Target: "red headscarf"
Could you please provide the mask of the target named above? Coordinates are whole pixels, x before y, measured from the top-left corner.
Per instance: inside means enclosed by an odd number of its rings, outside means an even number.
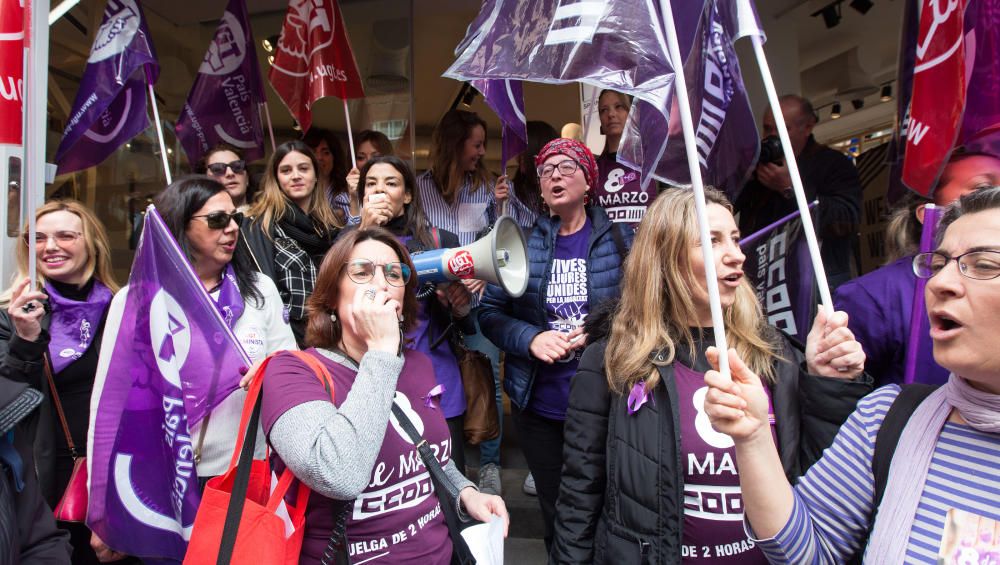
[[[576,161],[580,166],[588,186],[595,187],[598,179],[598,167],[594,156],[587,146],[578,140],[566,138],[557,138],[546,144],[535,158],[535,164],[537,168],[553,155],[564,155]]]

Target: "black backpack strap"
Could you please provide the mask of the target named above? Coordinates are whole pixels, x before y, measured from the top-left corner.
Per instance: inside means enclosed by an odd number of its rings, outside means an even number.
[[[877,434],[872,462],[873,484],[873,505],[865,542],[851,563],[860,564],[872,532],[880,504],[883,498],[887,484],[893,456],[907,422],[917,408],[938,386],[926,384],[901,384],[901,390],[887,412]]]

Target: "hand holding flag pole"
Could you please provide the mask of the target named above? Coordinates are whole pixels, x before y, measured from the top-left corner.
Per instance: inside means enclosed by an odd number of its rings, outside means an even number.
[[[701,247],[704,260],[706,280],[715,338],[715,344],[720,352],[728,352],[728,347],[725,331],[723,314],[718,286],[718,279],[710,233],[704,189],[690,105],[684,72],[677,72],[675,76],[674,93],[677,98],[689,169],[694,192]],[[665,29],[669,55],[673,68],[684,69],[670,0],[659,0]],[[719,372],[725,377],[731,379],[728,355],[719,354]]]
[[[797,206],[801,217],[803,230],[814,269],[821,302],[828,317],[832,315],[834,311],[832,298],[811,214],[809,210],[809,203],[804,191],[800,173],[788,133],[787,127],[780,108],[780,103],[764,51],[761,37],[757,34],[751,34],[751,39],[756,57],[776,126],[786,159]],[[744,17],[754,17],[750,0],[736,0],[741,21]]]

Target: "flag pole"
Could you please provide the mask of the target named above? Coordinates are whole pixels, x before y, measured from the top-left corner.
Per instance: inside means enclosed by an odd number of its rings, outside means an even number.
[[[268,106],[266,101],[261,102],[259,108],[262,108],[265,118],[267,125],[272,147],[272,153],[276,152],[276,145],[271,116],[270,115]]]
[[[832,298],[811,214],[809,212],[809,203],[804,191],[800,173],[788,133],[776,90],[763,49],[761,37],[754,33],[751,37],[755,54],[773,115],[788,167],[798,210],[801,216],[808,249],[814,269],[822,303],[827,316],[832,315],[834,311]],[[741,4],[750,0],[740,0]]]
[[[148,66],[144,66],[144,70],[146,74],[148,91],[153,112],[158,141],[161,151],[161,158],[166,180],[168,185],[172,183],[172,176],[169,169],[169,165],[163,132],[152,82],[149,73]]]
[[[49,32],[48,17],[50,5],[49,0],[32,0],[24,2],[23,23],[23,105],[22,116],[23,134],[22,139],[24,154],[22,169],[22,196],[21,201],[24,205],[23,213],[27,216],[28,232],[28,273],[31,290],[35,288],[37,277],[37,262],[35,242],[36,226],[35,216],[38,203],[37,197],[40,191],[44,200],[45,188],[45,160],[47,96],[49,45]]]
[[[501,133],[501,158],[502,162],[501,165],[502,175],[507,175],[507,164],[510,156],[507,153],[507,146],[505,142],[504,136],[508,135],[507,128],[502,126]],[[508,197],[503,200],[500,205],[500,215],[504,216],[508,215],[508,205],[510,198],[510,184],[508,178]]]
[[[908,334],[904,375],[904,384],[910,384],[915,380],[917,358],[922,339],[921,330],[922,324],[927,321],[924,294],[927,279],[917,278],[911,305],[910,325]],[[943,210],[933,204],[927,204],[924,209],[924,215],[922,232],[919,247],[919,252],[927,252],[932,250],[939,220]]]
[[[352,165],[352,168],[356,168],[356,154],[354,144],[351,122],[348,105],[348,101],[345,97],[343,100],[343,105],[344,109],[346,126],[348,135],[349,143],[350,157]]]
[[[696,152],[697,147],[683,64],[672,12],[671,0],[660,0],[671,65],[675,71],[674,92],[677,98],[684,139],[688,165],[695,197],[696,211],[710,307],[712,317],[716,346],[719,351],[719,372],[727,378],[731,378],[728,360],[728,346],[725,333],[723,313],[719,291],[718,277],[715,266],[715,259],[711,240],[703,182],[698,156]]]

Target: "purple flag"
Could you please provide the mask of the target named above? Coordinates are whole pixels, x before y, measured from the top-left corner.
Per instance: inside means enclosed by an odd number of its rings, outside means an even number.
[[[147,128],[149,124],[146,113],[146,85],[155,83],[158,76],[159,68],[150,35],[140,6],[136,0],[108,0],[101,25],[97,32],[71,113],[56,155],[59,175],[98,165],[119,147]]]
[[[815,277],[802,229],[801,218],[778,224],[770,234],[763,236],[742,250],[746,256],[745,264],[746,275],[753,285],[770,324],[804,343],[810,330],[816,308]]]
[[[751,35],[758,35],[763,38],[754,9],[749,2],[724,2],[710,0],[706,2],[674,2],[674,12],[684,11],[684,19],[691,21],[691,10],[700,16],[695,25],[696,32],[684,68],[695,131],[696,146],[705,182],[727,192],[730,198],[735,198],[747,179],[759,152],[759,138],[751,106],[746,94],[734,45],[737,39]],[[659,162],[647,162],[642,151],[639,118],[649,112],[641,108],[630,116],[618,155],[618,161],[670,184],[682,185],[691,183],[684,142],[679,120],[672,120],[666,152]]]
[[[262,79],[257,61],[254,41],[244,0],[230,0],[203,60],[193,86],[175,127],[176,133],[184,148],[190,163],[197,163],[207,151],[221,142],[240,148],[250,161],[262,158],[264,154],[264,135],[259,111],[260,105],[266,102]]]
[[[513,80],[476,80],[471,83],[484,96],[484,100],[497,115],[503,124],[502,135],[502,165],[505,167],[510,158],[524,151],[527,147],[527,135],[523,96],[523,85],[521,81]]]
[[[249,366],[248,359],[154,207],[150,206],[131,272],[123,314],[120,321],[94,423],[87,525],[115,550],[150,559],[182,560],[200,499],[193,444],[189,428],[238,387],[240,366]]]
[[[966,103],[959,142],[971,150],[1000,154],[1000,90],[982,86],[1000,84],[1000,0],[968,0],[965,15],[965,42],[967,86]]]
[[[652,162],[658,162],[665,148],[669,106],[674,74],[669,58],[658,3],[638,0],[485,0],[479,14],[456,50],[457,60],[442,76],[464,81],[487,79],[515,79],[557,84],[579,82],[626,93],[649,105],[653,111],[645,112],[637,128],[643,153],[653,156]]]

